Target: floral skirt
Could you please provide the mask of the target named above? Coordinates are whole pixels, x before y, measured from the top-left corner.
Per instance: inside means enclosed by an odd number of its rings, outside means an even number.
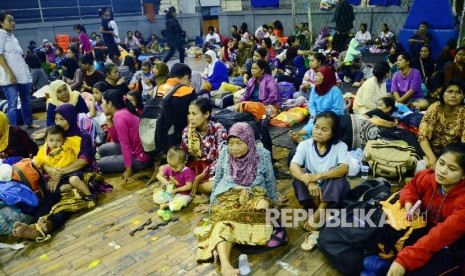
[[[227,241],[237,244],[252,245],[266,245],[270,238],[274,227],[266,222],[266,210],[262,209],[257,209],[256,207],[260,200],[267,200],[271,206],[272,202],[266,195],[262,188],[253,188],[252,190],[244,189],[232,189],[217,197],[217,203],[213,204],[211,208],[211,220],[204,220],[200,227],[208,230],[201,234],[197,235],[198,239],[197,252],[196,257],[197,261],[207,261],[213,257],[212,253],[220,242]]]

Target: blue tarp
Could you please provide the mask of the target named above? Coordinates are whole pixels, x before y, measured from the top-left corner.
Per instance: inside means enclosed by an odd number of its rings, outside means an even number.
[[[401,4],[401,0],[370,0],[369,3],[370,5],[385,6],[400,6]]]

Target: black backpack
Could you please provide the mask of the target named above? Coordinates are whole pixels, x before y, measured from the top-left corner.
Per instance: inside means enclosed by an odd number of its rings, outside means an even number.
[[[377,177],[377,178],[365,180],[361,184],[354,188],[350,190],[346,198],[347,201],[351,203],[358,201],[362,201],[372,203],[376,203],[387,199],[391,194],[391,185],[386,179],[381,177]]]
[[[139,136],[144,150],[149,156],[154,157],[163,152],[168,151],[168,142],[171,136],[175,135],[175,127],[167,105],[168,101],[177,89],[183,85],[181,84],[177,84],[163,97],[156,97],[149,100],[144,106],[139,126]]]
[[[251,126],[254,131],[256,141],[257,140],[261,140],[264,148],[271,152],[272,152],[272,139],[267,127],[261,125],[251,113],[243,112],[236,112],[226,109],[224,109],[219,111],[212,116],[212,120],[221,123],[228,131],[235,123],[240,122],[246,122]]]
[[[328,226],[332,219],[330,218],[325,227],[320,230],[320,234],[316,244],[320,250],[328,259],[334,267],[344,274],[349,275],[359,275],[363,268],[363,262],[364,258],[377,253],[377,244],[383,228],[378,226],[383,216],[383,212],[379,204],[371,204],[367,202],[356,202],[343,209],[345,213],[341,212],[345,217],[339,216],[339,220],[345,223],[351,223],[355,226],[347,226],[341,225],[333,227]],[[361,219],[360,215],[362,211],[368,216],[376,227]]]

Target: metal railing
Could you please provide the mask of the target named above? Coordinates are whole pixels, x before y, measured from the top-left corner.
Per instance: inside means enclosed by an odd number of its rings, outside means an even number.
[[[59,7],[43,7],[41,0],[37,0],[37,7],[19,8],[11,8],[6,10],[11,12],[15,17],[16,22],[21,23],[31,23],[55,21],[74,20],[80,20],[92,18],[98,18],[97,11],[98,9],[103,7],[105,5],[81,5],[79,0],[76,0],[77,5],[73,6]],[[138,4],[140,7],[137,12],[133,11],[129,12],[123,12],[119,11],[114,13],[115,16],[128,16],[143,15],[143,4],[142,0],[134,0],[134,4]],[[55,10],[59,10],[63,8],[63,11],[76,10],[76,13],[72,15],[60,16],[46,16],[47,11]],[[118,0],[111,0],[109,6],[114,10],[113,2]],[[15,4],[9,3],[10,6],[14,6]],[[90,10],[94,11],[91,13],[88,11]],[[97,3],[99,1],[94,1]]]

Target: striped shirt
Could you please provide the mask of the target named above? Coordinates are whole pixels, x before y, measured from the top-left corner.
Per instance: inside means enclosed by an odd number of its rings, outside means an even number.
[[[32,78],[29,69],[23,57],[23,51],[18,41],[13,34],[7,32],[0,28],[0,55],[3,55],[9,67],[16,77],[18,83],[23,84],[32,83]],[[4,68],[0,65],[0,86],[5,86],[11,84],[10,80]]]

